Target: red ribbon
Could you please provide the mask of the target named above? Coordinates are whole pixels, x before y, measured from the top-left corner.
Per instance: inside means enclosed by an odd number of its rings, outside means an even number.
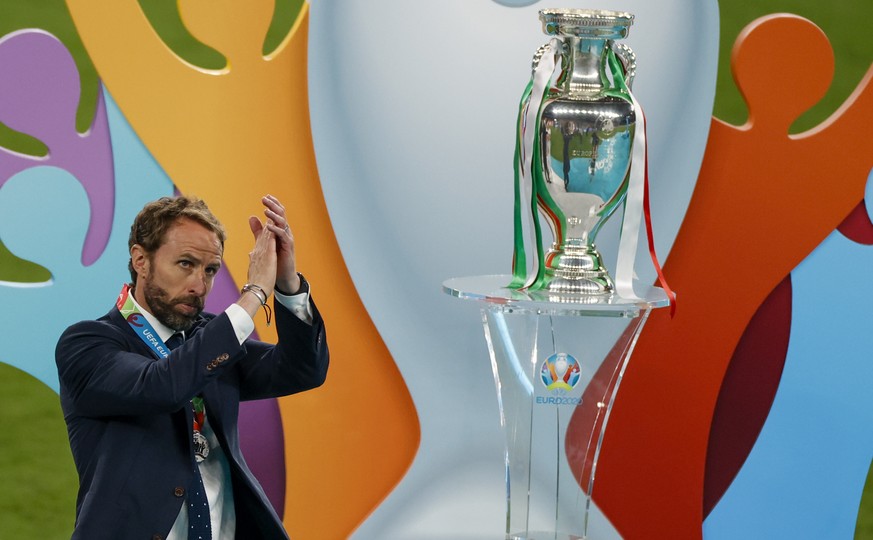
[[[649,198],[649,183],[648,160],[648,153],[646,152],[644,175],[643,194],[643,210],[650,256],[657,274],[659,283],[666,293],[670,302],[670,314],[671,318],[675,316],[677,302],[675,292],[669,287],[660,264],[657,257],[654,244],[653,227],[652,228]]]

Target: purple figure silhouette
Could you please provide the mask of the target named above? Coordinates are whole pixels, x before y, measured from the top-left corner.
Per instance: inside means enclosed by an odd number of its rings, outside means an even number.
[[[99,91],[95,117],[89,130],[84,134],[76,132],[76,113],[80,97],[80,80],[76,64],[66,47],[54,36],[38,29],[26,29],[9,34],[0,39],[0,121],[10,128],[38,139],[49,149],[46,157],[31,156],[0,148],[0,188],[15,174],[35,166],[54,166],[71,173],[84,187],[90,206],[90,221],[83,248],[81,260],[85,267],[93,264],[105,250],[109,239],[114,211],[115,186],[110,139],[105,104]]]

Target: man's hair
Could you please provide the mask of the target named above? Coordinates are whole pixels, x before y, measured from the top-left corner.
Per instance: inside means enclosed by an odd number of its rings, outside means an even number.
[[[136,217],[131,227],[128,245],[129,249],[136,244],[140,245],[146,253],[152,254],[163,245],[167,231],[181,219],[189,219],[198,223],[217,235],[223,249],[226,233],[220,222],[210,211],[204,201],[196,197],[179,196],[177,197],[163,197],[145,205]],[[128,265],[133,285],[137,282],[137,276],[131,258]]]

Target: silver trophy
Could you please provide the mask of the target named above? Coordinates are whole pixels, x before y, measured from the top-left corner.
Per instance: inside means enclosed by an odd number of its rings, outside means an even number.
[[[634,17],[631,13],[600,10],[563,9],[545,9],[539,15],[545,33],[558,39],[560,62],[556,69],[560,71],[549,96],[542,101],[539,126],[540,180],[536,185],[539,210],[547,219],[553,233],[554,243],[545,255],[543,288],[552,293],[576,293],[586,295],[606,295],[614,293],[614,284],[594,243],[597,234],[607,220],[622,204],[627,192],[636,119],[635,111],[628,90],[634,75],[635,57],[627,46],[614,44],[614,40],[626,37]],[[541,50],[533,60],[536,67]]]

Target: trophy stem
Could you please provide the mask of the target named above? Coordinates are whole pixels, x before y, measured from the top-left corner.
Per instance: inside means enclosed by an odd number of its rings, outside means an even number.
[[[608,272],[604,267],[601,256],[595,246],[579,239],[569,239],[561,245],[554,244],[546,259],[547,290],[550,292],[595,295],[607,295],[614,293],[614,283]]]

